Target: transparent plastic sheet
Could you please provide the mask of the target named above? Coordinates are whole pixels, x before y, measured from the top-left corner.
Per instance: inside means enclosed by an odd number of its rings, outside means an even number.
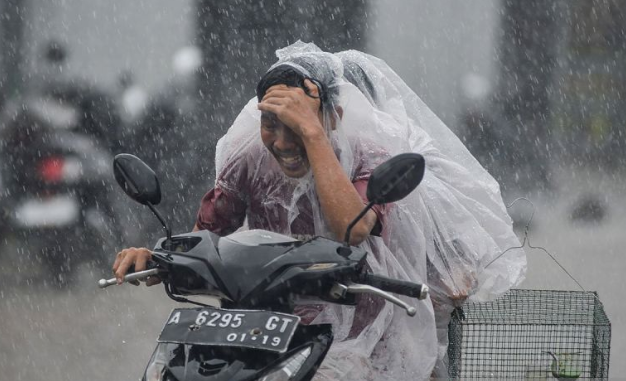
[[[522,249],[509,250],[506,254],[498,258],[500,254],[511,248],[520,246],[512,227],[512,223],[501,197],[498,184],[468,151],[460,141],[385,62],[377,58],[358,51],[344,51],[336,54],[342,59],[345,69],[344,76],[365,94],[372,105],[406,128],[411,151],[424,155],[427,168],[424,179],[418,190],[422,204],[419,212],[422,217],[419,229],[414,235],[424,247],[428,262],[428,280],[434,305],[440,349],[437,376],[445,376],[445,357],[447,345],[447,327],[452,309],[468,298],[474,301],[486,301],[497,297],[523,281],[526,268],[526,258]]]
[[[328,304],[313,319],[313,323],[330,323],[334,326],[336,338],[327,358],[319,370],[315,380],[425,380],[429,378],[437,356],[434,315],[431,301],[405,300],[419,310],[415,317],[408,317],[404,311],[387,303],[361,311],[356,306],[356,313],[366,315],[367,324],[356,332],[351,332],[355,318],[355,308]],[[333,54],[322,52],[314,45],[299,42],[277,52],[278,64],[286,64],[325,84],[339,95],[331,100],[331,107],[324,107],[323,123],[343,169],[353,181],[369,176],[372,169],[389,157],[410,150],[407,138],[409,124],[401,125],[388,114],[374,108],[359,89],[343,80],[343,67],[340,59]],[[300,213],[311,211],[314,226],[312,234],[332,237],[320,209],[311,175],[296,179],[285,176],[274,158],[263,145],[259,137],[260,115],[255,97],[246,105],[226,134],[218,143],[216,154],[216,185],[237,194],[242,189],[253,189],[263,196],[263,211],[248,212],[245,227],[252,229],[266,229],[292,236],[291,224]],[[424,283],[427,274],[425,237],[421,227],[428,221],[425,206],[420,193],[415,193],[388,208],[381,237],[370,237],[361,245],[371,253],[368,257],[368,264],[374,273]],[[272,223],[262,216],[281,213],[288,217],[273,219],[279,223]],[[338,105],[343,111],[341,118],[335,111]],[[332,119],[337,121],[335,130],[331,127]],[[242,199],[250,196],[239,194]]]
[[[433,234],[433,250],[428,250],[432,273],[441,273],[434,279],[430,279],[432,288],[444,295],[453,296],[468,284],[470,299],[477,301],[489,300],[501,295],[524,279],[526,266],[525,253],[520,249],[512,250],[486,267],[494,259],[509,248],[519,246],[519,241],[512,229],[512,222],[503,203],[498,184],[470,153],[454,134],[423,102],[385,62],[373,56],[357,51],[346,51],[337,53],[351,73],[358,73],[346,76],[367,94],[368,100],[378,109],[389,115],[402,125],[408,125],[410,150],[423,154],[426,160],[427,169],[424,181],[419,188],[429,213],[429,220]],[[465,279],[464,274],[472,274],[472,279]],[[439,282],[442,289],[436,290]]]

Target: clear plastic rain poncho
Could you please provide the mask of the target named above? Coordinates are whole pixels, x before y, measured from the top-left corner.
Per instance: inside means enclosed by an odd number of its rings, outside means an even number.
[[[427,173],[417,191],[423,201],[423,208],[418,211],[427,221],[419,227],[424,240],[428,266],[427,282],[430,287],[436,315],[439,341],[439,360],[444,361],[447,344],[447,328],[453,308],[461,304],[467,297],[474,301],[484,301],[495,298],[523,281],[526,268],[526,257],[513,230],[511,220],[502,201],[498,184],[468,151],[461,142],[385,62],[377,58],[358,51],[344,51],[336,54],[343,60],[345,78],[357,86],[374,106],[406,128],[411,151],[424,155]],[[445,373],[445,364],[440,362],[437,376],[443,377]]]
[[[419,152],[426,158],[427,170],[423,183],[408,197],[386,208],[382,234],[368,237],[361,245],[370,252],[368,264],[374,273],[416,282],[426,282],[429,275],[437,273],[440,281],[434,290],[441,295],[461,293],[459,284],[470,284],[473,295],[484,297],[504,291],[523,276],[522,260],[510,262],[511,258],[521,258],[516,254],[508,255],[485,270],[488,261],[517,242],[501,200],[497,184],[477,163],[466,166],[469,155],[460,142],[408,88],[397,90],[389,80],[395,78],[395,73],[382,73],[370,81],[383,103],[373,101],[371,94],[343,79],[344,67],[340,56],[320,51],[315,45],[299,42],[276,52],[279,60],[272,68],[282,65],[290,66],[323,88],[328,95],[322,99],[323,124],[345,173],[354,181],[368,176],[375,167],[389,157],[405,152]],[[404,300],[418,309],[416,317],[408,317],[404,311],[390,304],[370,299],[371,308],[341,306],[328,304],[312,319],[312,324],[333,323],[336,339],[315,380],[425,380],[429,378],[437,357],[437,341],[432,301]],[[295,223],[305,214],[313,223],[307,234],[333,237],[322,215],[311,173],[299,179],[288,178],[262,143],[259,134],[261,112],[257,108],[258,99],[254,98],[246,105],[224,137],[218,143],[216,154],[217,187],[235,193],[253,190],[261,202],[246,211],[246,226],[251,229],[265,229],[288,235],[300,235],[303,231],[294,231]],[[434,142],[429,135],[437,139],[456,139],[451,142]],[[336,111],[339,107],[344,111],[340,116]]]

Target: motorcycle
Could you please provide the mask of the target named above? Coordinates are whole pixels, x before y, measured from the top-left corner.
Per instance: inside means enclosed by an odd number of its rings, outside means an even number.
[[[408,153],[393,157],[372,171],[367,190],[368,199],[372,200],[347,228],[344,243],[317,236],[306,241],[263,230],[242,231],[221,237],[209,231],[200,231],[172,236],[171,230],[155,206],[161,201],[160,184],[153,170],[134,155],[118,154],[114,161],[115,178],[128,196],[151,209],[166,230],[166,236],[157,242],[147,270],[127,274],[122,281],[133,282],[157,275],[162,280],[166,294],[175,301],[196,304],[197,308],[176,308],[171,312],[158,338],[158,343],[142,377],[144,381],[237,380],[279,381],[284,380],[311,380],[324,359],[333,341],[332,327],[328,324],[300,325],[300,317],[294,314],[294,300],[299,297],[316,298],[329,303],[356,305],[355,294],[373,294],[404,309],[409,316],[416,315],[416,309],[390,293],[398,294],[423,300],[428,296],[428,286],[372,274],[366,269],[367,250],[348,245],[351,229],[373,205],[397,201],[410,193],[420,182],[424,173],[424,158],[418,154]],[[221,302],[218,308],[188,298],[191,296],[212,296]],[[118,282],[115,278],[99,280],[99,287],[105,288]]]
[[[71,285],[77,265],[87,262],[102,266],[106,263],[105,254],[110,252],[117,242],[115,237],[119,237],[112,222],[114,214],[110,191],[113,181],[109,167],[112,157],[107,144],[85,130],[85,113],[74,103],[47,95],[37,95],[11,104],[3,113],[0,128],[0,173],[3,180],[3,189],[0,198],[0,208],[4,217],[0,226],[3,236],[10,238],[17,254],[30,270],[27,276],[47,280],[54,285]],[[88,258],[80,255],[85,252],[93,253]],[[80,237],[80,240],[70,240],[66,237]],[[39,273],[34,269],[39,262]]]

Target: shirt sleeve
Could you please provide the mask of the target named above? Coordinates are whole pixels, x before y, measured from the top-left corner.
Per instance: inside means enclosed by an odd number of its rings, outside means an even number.
[[[200,208],[197,215],[196,226],[202,230],[209,230],[221,236],[227,235],[235,231],[242,226],[246,215],[247,203],[238,196],[218,187],[216,187],[205,194],[201,202]]]
[[[385,218],[386,213],[386,209],[385,205],[374,205],[372,209],[376,215],[377,221],[374,227],[370,233],[370,235],[381,236],[383,229]],[[366,195],[368,182],[369,178],[359,177],[353,184],[358,193],[365,204],[368,204],[369,202]]]

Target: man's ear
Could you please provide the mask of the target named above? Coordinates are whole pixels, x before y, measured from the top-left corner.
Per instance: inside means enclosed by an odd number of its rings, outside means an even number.
[[[305,88],[306,86],[305,92],[308,91],[307,95],[317,98],[321,97],[320,96],[320,90],[317,84],[312,81],[308,79],[305,79],[303,83],[304,83]]]
[[[343,115],[343,108],[340,106],[336,106],[335,109],[336,112],[339,117],[339,119],[342,119]]]
[[[343,115],[343,108],[340,106],[336,106],[335,109],[336,114],[340,120],[342,119]],[[335,118],[332,118],[331,128],[334,130],[336,129],[336,122]]]

